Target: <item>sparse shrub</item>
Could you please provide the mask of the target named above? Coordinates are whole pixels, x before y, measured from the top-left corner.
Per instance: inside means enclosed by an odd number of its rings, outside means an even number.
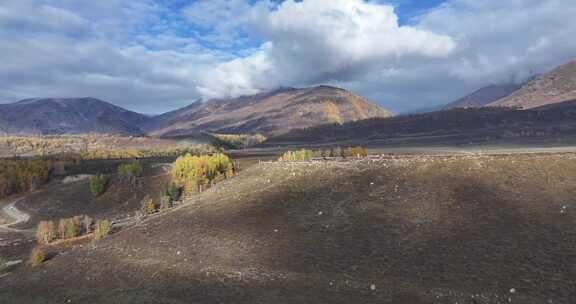
[[[111,229],[111,225],[109,221],[106,219],[102,219],[104,220],[100,220],[96,221],[94,232],[94,238],[97,240],[101,239],[108,235],[109,235]]]
[[[38,243],[43,244],[47,244],[51,242],[53,240],[57,238],[57,234],[54,222],[50,221],[40,221],[38,224],[37,229],[36,236]]]
[[[288,151],[283,154],[279,159],[279,161],[305,161],[310,160],[313,156],[314,158],[314,151],[305,149],[300,149],[302,150],[294,151]]]
[[[169,209],[173,207],[173,202],[170,196],[165,196],[162,196],[160,200],[160,210],[163,211]]]
[[[141,162],[137,160],[127,164],[120,164],[118,167],[118,175],[123,176],[133,176],[137,177],[142,175],[143,168]]]
[[[82,222],[83,228],[86,234],[88,234],[92,232],[92,228],[93,220],[91,217],[85,215],[83,218]]]
[[[93,197],[97,197],[104,193],[106,190],[107,183],[107,179],[104,175],[100,174],[93,176],[90,181],[90,190]]]
[[[67,239],[72,239],[79,235],[78,234],[77,226],[74,220],[72,219],[68,219],[64,221],[66,222],[65,227],[66,232],[65,233]]]
[[[0,272],[7,268],[7,260],[1,256],[0,257]]]
[[[45,260],[45,256],[43,251],[39,248],[37,247],[33,249],[30,256],[30,262],[33,267],[40,265]]]
[[[368,154],[367,149],[363,147],[357,146],[359,147],[349,147],[344,150],[343,151],[343,157],[366,157]]]
[[[66,228],[67,220],[65,219],[60,219],[58,225],[58,233],[59,239],[66,239]]]
[[[182,189],[172,182],[165,188],[164,195],[170,197],[170,198],[172,201],[176,201],[180,200]]]
[[[150,215],[156,213],[156,206],[153,200],[153,199],[148,196],[143,200],[142,205],[142,213],[145,215]]]

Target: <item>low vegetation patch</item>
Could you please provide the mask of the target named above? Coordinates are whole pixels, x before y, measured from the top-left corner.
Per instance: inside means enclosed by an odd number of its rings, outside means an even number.
[[[101,219],[103,220],[98,220],[95,225],[94,234],[94,239],[99,240],[105,237],[110,234],[111,229],[111,225],[110,221],[106,219]]]
[[[64,240],[69,240],[88,235],[94,232],[96,240],[108,234],[110,230],[110,222],[106,219],[94,221],[90,216],[82,215],[55,221],[40,221],[37,226],[36,237],[39,244],[43,244],[45,245]]]
[[[101,174],[98,174],[90,178],[90,190],[93,197],[97,197],[103,194],[106,190],[108,179],[107,177]]]
[[[337,157],[346,158],[355,157],[359,158],[368,156],[368,152],[366,148],[358,146],[359,147],[354,147],[342,148],[338,147],[327,149],[313,150],[303,149],[295,151],[288,151],[283,154],[279,159],[279,161],[305,161],[309,160],[313,158],[339,158]]]
[[[1,272],[7,268],[7,263],[8,261],[6,259],[1,256],[0,257],[0,272]]]
[[[33,249],[30,256],[30,264],[34,267],[38,266],[39,265],[43,262],[45,261],[45,255],[43,251],[38,247],[37,247]]]
[[[153,199],[149,197],[146,197],[142,202],[142,214],[146,216],[147,215],[151,215],[157,212],[156,204],[155,203]]]
[[[121,163],[118,167],[118,174],[119,176],[130,177],[138,177],[142,175],[143,169],[142,165],[140,161],[137,160],[130,163],[122,164]]]
[[[209,135],[213,137],[214,144],[218,147],[226,149],[245,149],[252,146],[259,144],[265,141],[266,137],[260,133],[252,135],[248,134],[221,134],[213,133]]]
[[[94,151],[81,153],[81,158],[86,160],[105,159],[139,159],[163,157],[173,157],[188,154],[193,154],[214,153],[218,151],[214,146],[206,144],[200,144],[192,147],[182,148],[161,149],[141,150],[132,150],[110,151]]]

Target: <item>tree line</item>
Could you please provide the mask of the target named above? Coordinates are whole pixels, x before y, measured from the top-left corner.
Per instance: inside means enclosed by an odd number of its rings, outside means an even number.
[[[234,175],[234,167],[232,162],[228,156],[220,154],[195,156],[188,154],[178,158],[173,165],[172,176],[175,185],[183,189],[186,194],[189,194],[203,191],[218,182]]]
[[[58,177],[66,175],[67,162],[62,160],[11,160],[0,160],[0,198],[2,198],[10,195],[35,189],[36,187],[49,181],[51,177],[58,176]]]
[[[359,158],[368,156],[368,151],[366,148],[359,146],[355,147],[349,147],[345,148],[335,147],[328,149],[310,150],[306,149],[302,149],[294,151],[287,151],[277,160],[282,161],[305,161],[309,160],[313,158],[350,158],[355,157]]]
[[[45,220],[39,222],[37,226],[36,237],[39,244],[49,244],[55,241],[62,240],[70,240],[85,235],[94,234],[94,239],[100,239],[109,234],[111,227],[111,223],[106,219],[96,220],[86,215],[81,215],[63,219],[56,221]]]

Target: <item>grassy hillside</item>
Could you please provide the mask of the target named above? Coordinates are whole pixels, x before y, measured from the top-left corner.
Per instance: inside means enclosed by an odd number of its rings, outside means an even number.
[[[253,167],[197,196],[187,204],[87,246],[74,248],[68,255],[58,256],[38,267],[23,269],[0,279],[0,301],[10,303],[125,303],[443,303],[570,303],[575,298],[576,270],[576,230],[573,198],[576,194],[576,154],[543,155],[432,157],[404,157],[346,162],[267,163]]]

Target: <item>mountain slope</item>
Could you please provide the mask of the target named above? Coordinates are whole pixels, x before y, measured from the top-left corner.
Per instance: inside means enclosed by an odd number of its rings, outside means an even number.
[[[576,60],[573,60],[533,80],[509,96],[489,104],[489,106],[499,106],[518,107],[526,109],[533,108],[550,104],[576,99]]]
[[[576,296],[573,266],[576,262],[576,247],[571,238],[576,232],[573,195],[576,166],[573,155],[528,155],[500,157],[466,155],[452,158],[405,157],[351,162],[267,163],[247,169],[238,176],[198,195],[180,207],[148,218],[102,240],[79,246],[36,267],[25,267],[0,279],[0,299],[2,303],[189,303],[202,304],[225,303],[248,304],[260,303],[299,304],[400,303],[404,304],[467,303],[503,304],[570,303]]]
[[[322,143],[329,144],[335,143],[358,144],[374,143],[391,145],[398,144],[429,144],[454,145],[487,142],[498,140],[511,141],[522,139],[543,142],[560,142],[576,138],[576,100],[541,107],[523,110],[511,108],[492,107],[470,108],[459,108],[414,115],[400,116],[389,118],[377,118],[347,123],[340,125],[325,125],[304,129],[297,129],[265,141],[261,146],[287,146],[301,144],[313,145]]]
[[[392,116],[389,112],[372,103],[345,90],[327,86],[320,86],[306,89],[283,89],[271,92],[225,100],[214,100],[203,103],[196,102],[184,108],[155,117],[145,128],[151,135],[170,136],[186,136],[205,131],[214,131],[224,133],[263,133],[269,135],[276,135],[285,133],[292,129],[310,127],[327,123],[342,123],[375,117],[385,117]]]
[[[487,105],[492,102],[506,97],[521,88],[521,85],[515,84],[504,84],[500,85],[490,85],[482,88],[476,91],[469,95],[463,97],[455,101],[450,103],[443,107],[445,109],[459,108],[482,107]]]
[[[139,126],[150,119],[146,116],[133,112],[94,98],[41,98],[37,99],[28,99],[10,104],[0,104],[0,133],[23,135],[61,134],[98,133],[127,133],[132,134],[143,133]]]

